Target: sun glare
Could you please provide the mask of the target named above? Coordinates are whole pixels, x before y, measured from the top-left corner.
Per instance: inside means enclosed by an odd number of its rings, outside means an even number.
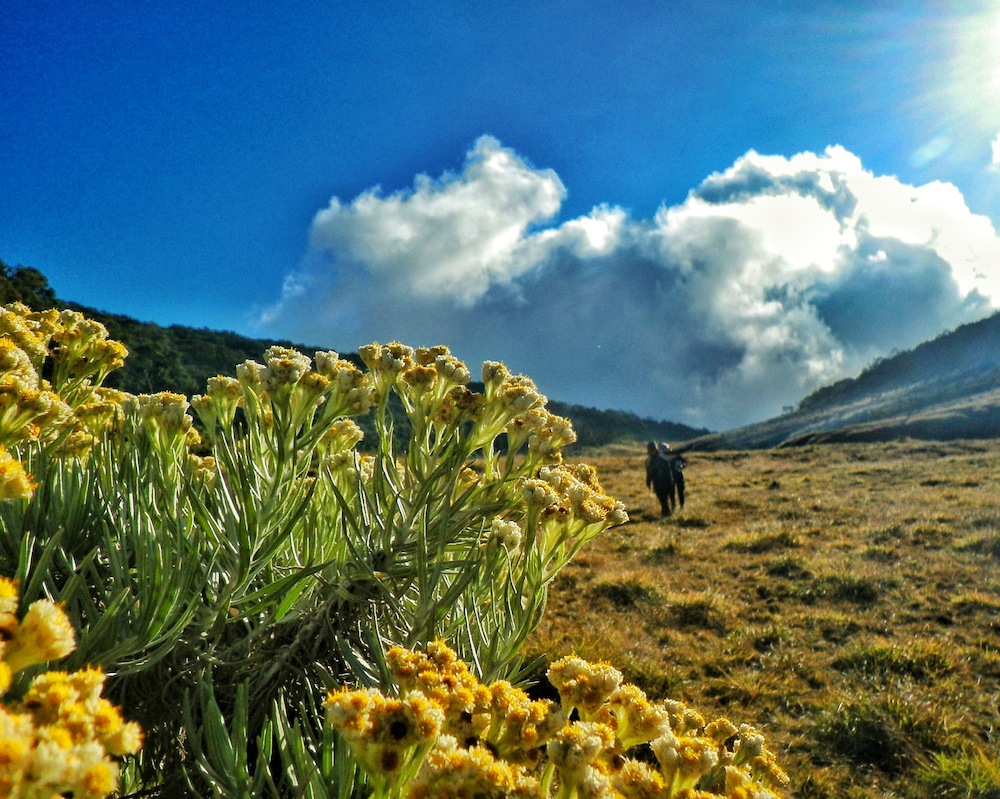
[[[961,16],[955,27],[950,68],[946,72],[949,85],[944,91],[963,124],[970,124],[977,130],[988,133],[991,138],[1000,130],[1000,1],[993,0],[981,5],[977,12]]]

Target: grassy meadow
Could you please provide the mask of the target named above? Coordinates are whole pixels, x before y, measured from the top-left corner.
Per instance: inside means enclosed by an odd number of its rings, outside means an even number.
[[[577,456],[597,466],[605,491],[625,502],[632,521],[594,540],[556,579],[543,620],[526,650],[553,659],[569,653],[612,662],[654,698],[678,698],[711,718],[719,714],[758,726],[793,779],[788,794],[805,799],[899,797],[1000,797],[1000,447],[1000,442],[850,444],[739,452],[693,453],[688,457],[686,508],[661,523],[656,497],[644,487],[643,447],[613,447]]]

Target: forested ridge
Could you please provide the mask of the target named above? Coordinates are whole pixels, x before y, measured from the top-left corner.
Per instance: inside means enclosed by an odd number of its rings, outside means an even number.
[[[108,313],[56,297],[44,274],[35,267],[9,266],[0,259],[0,304],[19,301],[35,309],[54,307],[77,310],[105,325],[111,338],[122,341],[130,351],[125,366],[108,376],[105,385],[135,393],[150,393],[167,390],[190,396],[204,392],[207,379],[219,374],[233,375],[237,364],[249,359],[259,361],[264,351],[274,344],[291,347],[310,355],[320,349],[337,349],[332,345],[311,345],[283,340],[249,338],[232,332],[174,325],[166,327],[137,320],[125,315]],[[596,446],[623,441],[665,440],[681,441],[710,432],[671,422],[646,419],[625,411],[596,409],[550,399],[548,406],[553,412],[572,419],[580,447]],[[355,353],[342,356],[361,364]]]

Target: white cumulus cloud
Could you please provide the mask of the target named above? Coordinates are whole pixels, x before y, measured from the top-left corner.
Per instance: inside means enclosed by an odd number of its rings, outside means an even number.
[[[841,147],[786,157],[747,153],[730,167],[707,177],[681,204],[662,207],[652,218],[634,219],[622,208],[600,204],[587,215],[555,223],[566,190],[554,171],[535,168],[491,136],[476,141],[459,173],[416,178],[411,189],[384,196],[376,187],[345,203],[336,198],[314,218],[308,258],[286,281],[283,295],[262,317],[275,334],[350,351],[367,341],[398,339],[414,345],[444,343],[472,364],[496,358],[534,378],[549,396],[569,402],[631,410],[643,415],[721,429],[771,416],[819,386],[856,372],[875,356],[914,345],[949,328],[984,315],[1000,302],[1000,240],[989,219],[973,214],[954,185],[935,182],[916,187],[866,170],[858,157]]]
[[[490,136],[477,140],[460,175],[447,174],[436,180],[420,174],[411,189],[383,197],[377,188],[366,192],[345,205],[333,197],[329,207],[315,215],[311,238],[311,248],[336,254],[339,269],[366,272],[381,291],[388,291],[404,299],[413,295],[427,300],[443,294],[467,305],[479,299],[493,283],[507,283],[532,264],[520,254],[529,244],[528,228],[556,215],[566,191],[557,175],[549,170],[534,170]]]

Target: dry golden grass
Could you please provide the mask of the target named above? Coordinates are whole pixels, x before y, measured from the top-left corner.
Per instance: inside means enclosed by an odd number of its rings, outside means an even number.
[[[677,698],[708,714],[758,725],[792,775],[795,797],[1000,797],[1000,766],[1000,705],[1000,442],[905,442],[689,455],[687,508],[660,524],[655,496],[645,490],[642,447],[607,450],[582,458],[597,465],[606,491],[627,503],[632,521],[591,544],[556,580],[543,622],[527,651],[553,658],[571,653],[612,662],[652,696]],[[987,782],[987,789],[947,788],[939,760],[956,774],[965,766]]]

